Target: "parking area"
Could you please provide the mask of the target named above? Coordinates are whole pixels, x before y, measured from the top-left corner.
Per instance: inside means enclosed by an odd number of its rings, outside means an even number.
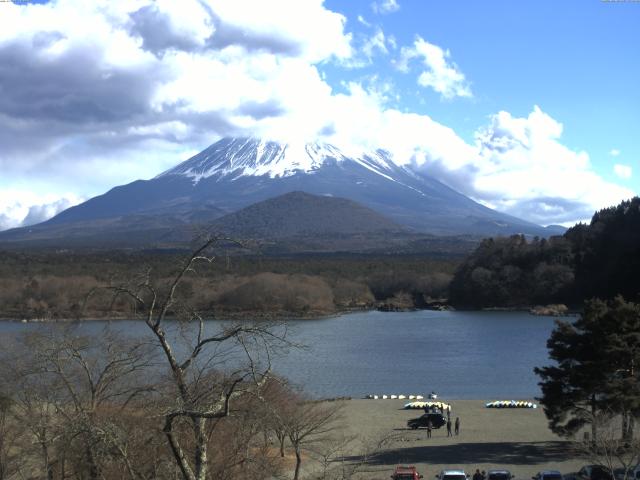
[[[507,469],[519,480],[529,480],[540,471],[557,470],[563,473],[577,472],[588,461],[578,456],[571,443],[553,434],[549,429],[542,409],[489,409],[484,406],[488,400],[448,400],[452,406],[451,419],[460,418],[460,435],[449,437],[445,428],[434,429],[429,439],[425,429],[413,430],[407,427],[407,420],[421,416],[421,410],[402,410],[405,400],[379,400],[357,399],[345,402],[344,416],[348,434],[357,435],[369,446],[367,453],[353,451],[348,461],[363,463],[361,478],[388,480],[396,465],[414,465],[425,479],[433,480],[440,471],[448,469],[461,469],[471,476],[477,469],[486,471],[498,469]],[[373,448],[380,441],[384,442],[381,448]]]

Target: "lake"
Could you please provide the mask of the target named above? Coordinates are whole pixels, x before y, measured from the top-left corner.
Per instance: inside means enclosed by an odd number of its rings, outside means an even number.
[[[534,367],[549,364],[546,342],[554,325],[554,317],[533,316],[523,312],[459,312],[451,311],[381,312],[374,311],[354,313],[325,319],[290,321],[292,339],[310,347],[303,350],[293,350],[288,355],[274,360],[274,369],[313,395],[325,397],[349,396],[360,397],[369,394],[425,394],[434,391],[446,399],[525,399],[539,395],[538,379],[533,372]],[[3,337],[23,331],[46,328],[45,324],[32,323],[0,322],[0,333]],[[146,325],[136,321],[118,321],[111,324],[133,335],[146,335]],[[99,332],[108,322],[94,321],[80,326],[86,333]],[[210,327],[216,326],[219,321],[210,321]]]

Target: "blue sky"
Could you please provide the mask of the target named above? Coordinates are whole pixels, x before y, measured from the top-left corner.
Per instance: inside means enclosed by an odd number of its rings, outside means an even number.
[[[400,1],[398,10],[384,14],[374,14],[370,1],[326,1],[329,8],[342,12],[349,20],[348,27],[365,35],[378,26],[388,35],[393,35],[399,45],[410,44],[417,35],[450,51],[451,57],[469,80],[474,94],[472,99],[443,100],[432,90],[418,87],[413,76],[399,75],[388,62],[379,59],[365,71],[393,80],[400,95],[399,108],[424,113],[453,128],[467,141],[472,141],[477,128],[486,123],[488,116],[500,110],[506,110],[517,116],[525,116],[535,104],[564,125],[562,139],[569,148],[588,151],[596,169],[603,177],[621,182],[640,192],[640,175],[623,180],[613,174],[613,164],[621,163],[640,168],[640,32],[640,3],[573,0],[562,1],[544,0],[527,2],[499,1]],[[359,70],[349,72],[329,66],[325,70],[330,82],[336,89],[345,78],[357,79],[365,73]],[[359,15],[373,26],[367,27],[356,21]],[[616,158],[610,155],[612,149],[620,152]]]
[[[0,175],[0,229],[40,222],[67,207],[123,183],[155,176],[226,135],[251,135],[291,142],[325,140],[347,149],[386,148],[396,161],[431,175],[485,205],[544,225],[588,220],[594,210],[611,205],[640,192],[640,65],[636,48],[640,45],[640,2],[588,0],[539,1],[299,0],[134,0],[130,2],[55,0],[44,3],[0,3]]]

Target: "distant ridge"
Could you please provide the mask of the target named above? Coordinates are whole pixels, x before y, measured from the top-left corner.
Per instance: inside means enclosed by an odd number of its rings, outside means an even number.
[[[347,235],[381,233],[406,233],[406,229],[370,209],[350,200],[326,196],[318,196],[296,191],[257,203],[213,221],[212,228],[217,231],[245,238],[257,238],[280,239],[301,236],[330,235]]]

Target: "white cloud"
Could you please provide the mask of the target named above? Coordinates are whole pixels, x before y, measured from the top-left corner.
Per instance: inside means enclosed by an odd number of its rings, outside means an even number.
[[[621,152],[617,149],[612,149],[609,153],[610,156],[615,157],[619,156]]]
[[[365,42],[361,48],[362,51],[367,58],[371,59],[376,51],[381,52],[379,53],[387,54],[388,50],[386,46],[384,33],[381,28],[377,28],[374,34],[369,37]]]
[[[396,0],[377,0],[371,3],[371,7],[374,13],[379,14],[386,14],[395,12],[399,10],[400,6]]]
[[[617,176],[622,179],[627,179],[631,178],[632,174],[632,167],[627,165],[619,164],[615,164],[613,170],[616,176]]]
[[[425,162],[424,167],[427,171],[431,170],[441,178],[466,194],[493,208],[543,224],[557,223],[570,224],[576,221],[590,218],[594,210],[615,204],[634,195],[634,191],[606,181],[593,170],[588,154],[583,151],[573,151],[560,142],[563,126],[536,106],[527,118],[518,118],[505,111],[493,115],[489,125],[477,131],[475,147],[476,152],[471,161],[458,163],[447,161]]]
[[[77,204],[84,200],[73,193],[67,193],[62,196],[48,195],[38,195],[32,191],[12,189],[4,189],[0,191],[0,230],[30,225],[41,222],[72,206]]]
[[[366,22],[360,16],[358,21],[364,25],[370,32],[359,32],[352,37],[352,55],[347,58],[343,58],[338,61],[339,65],[347,69],[361,68],[372,65],[376,56],[389,54],[389,49],[395,50],[397,47],[395,38],[392,36],[387,36],[380,26],[374,26]]]
[[[410,62],[415,59],[419,59],[424,68],[418,77],[418,84],[426,88],[431,88],[447,100],[456,97],[472,97],[471,88],[465,76],[458,68],[456,64],[450,61],[450,52],[426,41],[418,36],[411,47],[402,47],[400,57],[396,65],[399,70],[406,73],[410,68]]]
[[[415,156],[428,151],[430,158],[446,158],[448,162],[470,161],[473,154],[473,148],[465,143],[453,130],[433,120],[428,116],[402,112],[386,106],[387,98],[385,89],[367,90],[359,83],[350,83],[348,87],[348,94],[336,95],[329,104],[328,118],[333,118],[336,133],[331,140],[339,145],[350,145],[366,148],[384,148],[393,153],[395,161],[400,164],[409,164],[414,160]]]
[[[371,25],[362,15],[358,15],[357,18],[357,20],[358,22],[366,27],[371,27]]]
[[[387,38],[387,43],[389,47],[393,50],[396,50],[397,48],[397,41],[394,35],[388,35]]]
[[[183,153],[207,145],[223,135],[251,132],[270,117],[284,117],[310,94],[325,97],[332,91],[319,75],[316,65],[336,60],[345,61],[352,56],[351,35],[345,31],[345,17],[325,8],[322,0],[275,0],[270,2],[242,0],[186,0],[182,2],[142,0],[127,2],[86,2],[79,0],[55,0],[43,5],[14,3],[3,5],[0,17],[0,90],[12,93],[0,96],[0,170],[4,181],[14,185],[40,178],[49,186],[39,194],[61,195],[65,189],[84,188],[80,195],[95,195],[114,185],[152,176],[184,157]],[[41,199],[22,197],[19,203],[0,207],[3,223],[15,226],[26,214],[25,207],[44,204]],[[370,47],[371,54],[381,48],[374,37]]]
[[[346,93],[318,97],[288,119],[295,126],[306,125],[317,135],[323,126],[331,125],[326,140],[344,147],[358,149],[383,148],[390,151],[398,164],[409,164],[443,181],[457,190],[490,207],[542,224],[570,224],[590,218],[595,210],[616,204],[622,200],[633,196],[633,191],[605,180],[594,171],[587,152],[571,150],[561,143],[563,125],[536,106],[527,117],[516,117],[504,111],[492,116],[488,125],[477,130],[475,143],[468,144],[453,130],[433,120],[429,116],[403,112],[388,106],[388,92],[383,88],[365,88],[361,83],[348,83]],[[317,123],[311,128],[308,111],[318,112]],[[269,137],[280,127],[270,131],[263,131]]]

